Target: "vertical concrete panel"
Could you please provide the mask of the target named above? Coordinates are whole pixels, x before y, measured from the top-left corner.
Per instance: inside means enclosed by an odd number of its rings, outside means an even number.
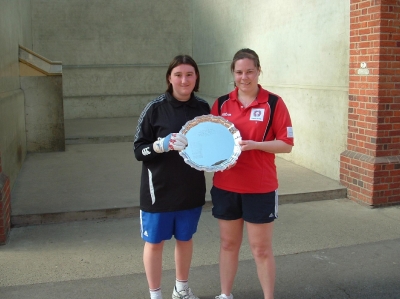
[[[104,110],[108,108],[113,113],[105,117],[126,116],[125,108],[136,106],[123,104],[115,106],[116,97],[135,99],[138,95],[159,93],[165,91],[164,76],[168,63],[177,54],[192,54],[192,35],[191,2],[178,0],[167,1],[155,0],[150,1],[144,0],[91,0],[87,1],[75,0],[63,1],[41,0],[32,0],[33,32],[33,50],[48,59],[62,62],[64,71],[63,80],[65,100],[69,102],[79,97],[83,107],[91,107],[95,114],[103,115]],[[74,109],[75,105],[65,105],[65,111],[68,118],[89,117],[94,113],[83,114],[83,109]],[[137,116],[140,112],[130,109],[129,116]],[[96,97],[102,99],[96,103],[92,100]],[[97,114],[95,110],[101,110]]]
[[[235,0],[214,2],[205,0],[193,2],[194,57],[201,66],[201,71],[208,76],[202,83],[201,90],[207,95],[216,97],[226,92],[227,87],[231,86],[232,80],[230,73],[216,69],[228,68],[234,53],[243,46],[254,49],[259,55],[263,72],[260,81],[263,87],[282,96],[290,110],[293,122],[296,143],[292,153],[283,155],[284,158],[339,181],[339,158],[346,145],[347,123],[347,110],[349,31],[349,0],[331,1],[320,0],[304,1],[289,0],[285,1],[259,1],[253,0],[241,2]]]
[[[145,0],[90,0],[86,1],[76,0],[63,1],[41,0],[32,0],[33,32],[34,46],[33,50],[51,60],[62,61],[64,65],[135,64],[153,64],[169,62],[173,55],[181,52],[191,54],[192,50],[190,7],[190,1],[172,0],[167,2],[160,0],[149,1]]]
[[[226,0],[217,1],[206,0],[202,1],[192,1],[193,9],[193,56],[199,65],[201,77],[200,93],[213,98],[226,93],[233,87],[232,78],[230,71],[230,65],[232,57],[237,50],[245,46],[245,34],[252,29],[248,27],[246,23],[249,17],[244,15],[243,7],[247,6],[247,2],[234,0],[230,1]]]
[[[216,64],[199,63],[199,69],[201,78],[199,92],[203,96],[209,96],[215,100],[217,96],[230,92],[233,88],[233,83],[232,76],[230,70],[230,62],[226,62],[222,63]]]
[[[25,94],[26,131],[27,137],[27,151],[32,152],[65,151],[64,113],[63,108],[62,85],[62,76],[46,76],[44,77],[21,77],[21,87]]]
[[[19,79],[18,50],[19,35],[20,29],[18,2],[4,0],[0,0],[0,42],[0,93],[12,91],[19,88]]]
[[[26,139],[25,126],[24,103],[24,94],[20,89],[14,92],[4,93],[0,94],[0,148],[2,155],[2,165],[3,171],[10,179],[11,185],[12,187],[24,160],[26,155]]]
[[[340,165],[340,154],[346,147],[348,98],[349,32],[349,1],[330,1],[316,0],[314,1],[291,1],[283,3],[275,2],[268,9],[272,12],[264,22],[266,30],[263,39],[252,31],[248,40],[253,48],[260,48],[259,53],[264,67],[261,81],[262,85],[282,96],[291,112],[295,135],[296,145],[291,155],[282,155],[297,163],[339,181]],[[261,13],[261,9],[258,13],[254,11],[257,20]],[[253,19],[252,27],[258,26]]]
[[[9,177],[10,181],[10,188],[12,188],[19,171],[25,158],[26,152],[25,120],[24,111],[24,95],[20,88],[19,72],[18,49],[19,44],[29,47],[31,43],[31,20],[30,16],[31,8],[31,4],[30,0],[18,0],[14,1],[0,0],[0,105],[0,151],[2,154],[2,161],[3,173]]]
[[[206,63],[213,63],[217,62],[230,61],[233,55],[239,48],[244,47],[246,42],[245,38],[249,31],[253,30],[248,24],[253,16],[246,15],[244,9],[248,5],[252,5],[252,3],[257,2],[257,6],[262,5],[261,1],[252,1],[224,0],[219,1],[205,0],[200,1],[192,1],[193,5],[193,54],[199,62]]]
[[[311,86],[307,88],[295,88],[287,87],[267,86],[268,89],[282,96],[290,110],[295,136],[295,147],[290,155],[282,154],[281,157],[292,161],[338,181],[340,169],[340,154],[346,146],[347,124],[348,90],[332,90],[321,88],[321,89]]]
[[[19,45],[23,46],[29,49],[32,49],[33,44],[32,33],[32,24],[31,13],[32,15],[31,6],[31,0],[18,0],[19,14],[21,27],[20,28],[19,41]]]

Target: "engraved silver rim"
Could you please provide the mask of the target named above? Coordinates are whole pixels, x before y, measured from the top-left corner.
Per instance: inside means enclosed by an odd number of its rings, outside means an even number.
[[[231,156],[223,161],[215,165],[201,165],[193,161],[185,150],[180,151],[179,153],[183,158],[186,163],[197,170],[202,171],[211,172],[222,171],[235,164],[237,160],[241,153],[241,149],[239,143],[241,136],[239,131],[231,122],[220,116],[206,115],[195,117],[193,120],[187,122],[180,131],[181,134],[185,135],[193,128],[202,123],[210,122],[222,125],[232,136],[234,144]]]

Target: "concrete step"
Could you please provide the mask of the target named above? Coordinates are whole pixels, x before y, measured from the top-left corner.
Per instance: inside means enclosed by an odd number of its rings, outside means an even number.
[[[86,144],[66,145],[66,152],[38,153],[32,153],[28,154],[17,179],[11,194],[11,203],[12,209],[11,222],[14,227],[36,224],[55,223],[70,221],[109,218],[120,218],[138,215],[141,168],[141,163],[134,158],[132,143],[128,142],[118,143]],[[279,191],[281,204],[342,198],[346,198],[346,189],[336,181],[278,157],[276,161],[280,184]],[[212,173],[206,173],[207,190],[206,199],[208,206],[211,199],[209,193],[212,183]]]
[[[95,144],[102,143],[125,142],[133,142],[134,136],[136,129],[138,117],[125,117],[121,118],[94,118],[72,119],[66,119],[64,125],[65,127],[66,145],[77,144],[86,144],[90,143]]]
[[[86,220],[130,217],[139,215],[139,195],[141,171],[141,164],[134,157],[132,140],[136,129],[138,117],[121,118],[73,119],[65,121],[67,143],[65,152],[33,153],[28,154],[13,188],[11,196],[11,202],[12,210],[11,221],[13,227],[32,225]],[[337,181],[331,179],[283,159],[284,155],[276,159],[279,181],[279,198],[280,204],[296,203],[343,198],[347,197],[346,189]],[[205,173],[207,186],[206,201],[206,208],[211,208],[211,198],[209,192],[212,185],[212,173]]]

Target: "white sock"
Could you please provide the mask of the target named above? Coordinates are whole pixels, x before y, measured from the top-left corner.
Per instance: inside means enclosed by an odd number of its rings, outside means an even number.
[[[148,290],[150,291],[150,299],[162,299],[162,297],[161,288],[157,288],[159,289],[152,289]]]
[[[226,299],[233,299],[233,295],[231,293],[228,297],[226,294],[221,294],[222,297]]]
[[[176,279],[176,290],[179,292],[183,290],[188,288],[188,283],[187,279],[186,281],[181,281]]]

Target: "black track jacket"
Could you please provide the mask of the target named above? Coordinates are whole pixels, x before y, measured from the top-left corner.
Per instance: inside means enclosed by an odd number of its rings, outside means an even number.
[[[136,159],[143,162],[142,167],[140,195],[140,209],[147,212],[161,212],[185,210],[199,207],[205,204],[205,195],[206,189],[204,173],[193,168],[184,162],[184,160],[177,151],[172,150],[168,152],[159,154],[153,150],[153,144],[159,137],[163,138],[169,134],[179,132],[185,123],[197,116],[205,115],[210,113],[210,106],[206,101],[192,94],[191,98],[186,102],[182,102],[175,99],[172,95],[167,92],[150,102],[144,109],[139,118],[136,132],[134,140],[134,151]]]

